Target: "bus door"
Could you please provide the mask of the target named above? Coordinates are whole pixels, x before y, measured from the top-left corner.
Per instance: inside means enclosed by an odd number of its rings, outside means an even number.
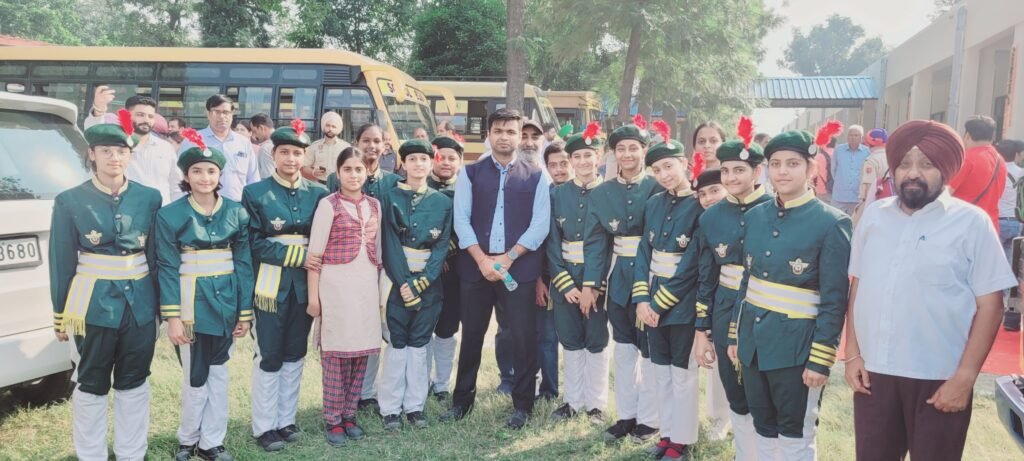
[[[383,124],[384,119],[383,114],[379,113],[374,104],[372,96],[368,89],[364,87],[358,88],[342,88],[331,87],[325,88],[323,100],[323,112],[333,111],[342,116],[343,124],[341,138],[348,141],[354,141],[355,131],[361,126],[367,123]]]

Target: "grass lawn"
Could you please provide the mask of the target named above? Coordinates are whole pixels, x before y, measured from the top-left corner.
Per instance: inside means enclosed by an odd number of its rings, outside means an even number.
[[[433,425],[425,430],[406,429],[399,434],[385,434],[377,415],[360,414],[360,423],[368,433],[368,438],[341,448],[328,447],[321,433],[321,404],[320,365],[311,353],[306,365],[298,419],[298,425],[306,431],[302,440],[275,454],[262,453],[251,438],[249,409],[252,342],[247,338],[238,342],[230,366],[231,386],[231,414],[226,446],[238,460],[309,460],[332,459],[361,460],[585,460],[623,460],[644,459],[642,447],[626,442],[618,446],[606,446],[599,436],[604,427],[591,427],[583,417],[566,424],[552,424],[545,417],[559,404],[555,402],[539,404],[530,423],[523,431],[508,431],[503,424],[511,405],[510,399],[496,394],[497,372],[492,351],[485,351],[477,407],[469,417],[458,423],[447,425],[436,422],[444,408],[431,398],[426,411]],[[37,460],[74,459],[71,441],[71,404],[66,402],[39,408],[26,408],[7,395],[0,396],[0,460]],[[153,365],[149,460],[168,459],[177,445],[175,434],[178,421],[181,369],[167,340],[161,337]],[[840,377],[841,370],[834,370],[833,377],[825,393],[818,438],[819,460],[854,460],[853,424],[851,393]],[[964,460],[1012,459],[1019,456],[1019,451],[997,419],[992,394],[992,380],[991,376],[979,380],[974,405],[974,413]],[[713,443],[702,441],[691,451],[693,460],[732,460],[732,449],[728,441]]]

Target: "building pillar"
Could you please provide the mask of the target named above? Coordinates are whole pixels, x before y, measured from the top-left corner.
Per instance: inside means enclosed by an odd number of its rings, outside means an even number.
[[[917,119],[928,120],[932,112],[931,107],[933,71],[929,68],[918,72],[913,75],[911,89],[909,119]]]
[[[1024,138],[1024,23],[1016,25],[1014,32],[1012,49],[1014,50],[1013,60],[1010,77],[1012,81],[1009,96],[1010,104],[1003,136],[1016,139]]]

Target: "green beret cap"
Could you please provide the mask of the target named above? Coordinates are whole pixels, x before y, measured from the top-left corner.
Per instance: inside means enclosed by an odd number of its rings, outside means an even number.
[[[812,157],[817,154],[818,147],[814,145],[814,136],[809,132],[802,130],[790,130],[782,133],[772,138],[765,149],[765,157],[769,159],[776,152],[786,150],[797,152],[807,157]]]
[[[440,136],[433,139],[431,143],[438,149],[442,149],[446,148],[455,150],[460,156],[460,157],[464,155],[464,146],[453,138],[446,136]]]
[[[407,157],[412,154],[425,154],[433,158],[434,154],[433,146],[425,140],[417,139],[413,139],[403,143],[399,150],[399,154],[403,163]]]
[[[603,144],[602,138],[596,136],[590,137],[585,137],[583,133],[577,133],[568,138],[564,147],[565,152],[570,154],[578,150],[585,149],[591,149],[598,150]]]
[[[129,136],[120,125],[116,124],[103,123],[95,125],[85,130],[84,135],[90,147],[103,146],[123,146],[133,148],[138,144],[138,137],[134,135]]]
[[[697,178],[696,181],[695,190],[699,190],[705,187],[717,184],[721,184],[721,170],[719,169],[704,170]]]
[[[187,174],[188,169],[194,164],[202,162],[209,162],[215,164],[219,169],[223,170],[226,163],[226,159],[223,153],[219,150],[215,148],[209,147],[202,149],[198,146],[194,146],[184,151],[179,157],[177,164],[179,168],[182,172]]]
[[[760,165],[765,159],[763,151],[760,145],[756,143],[751,143],[750,147],[745,147],[743,141],[735,140],[723,143],[716,151],[716,157],[720,162],[731,161],[744,161],[754,165]]]
[[[669,141],[656,144],[649,149],[645,158],[645,165],[649,167],[661,159],[673,157],[685,157],[685,151],[684,147],[680,142],[673,140],[667,140]]]
[[[645,146],[649,144],[650,140],[650,134],[647,129],[642,129],[635,125],[625,125],[614,130],[609,137],[609,145],[613,148],[620,142],[624,140],[636,140]]]
[[[275,147],[282,145],[289,145],[306,148],[311,144],[311,140],[307,133],[304,132],[298,133],[293,126],[277,128],[271,135],[270,139]]]

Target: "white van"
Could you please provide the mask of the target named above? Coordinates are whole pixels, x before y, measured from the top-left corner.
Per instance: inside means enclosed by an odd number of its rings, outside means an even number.
[[[0,365],[0,391],[11,390],[20,399],[37,405],[69,395],[72,365],[69,344],[56,341],[53,329],[48,266],[48,243],[53,200],[58,193],[81,183],[91,177],[82,159],[87,150],[87,143],[76,125],[78,111],[74,105],[60,100],[0,92]]]

